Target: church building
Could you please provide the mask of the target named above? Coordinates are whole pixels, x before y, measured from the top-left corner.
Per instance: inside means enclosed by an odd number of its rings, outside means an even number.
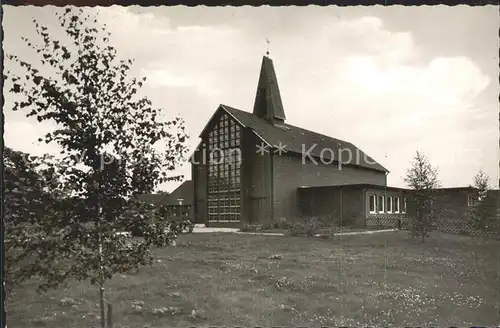
[[[201,140],[191,159],[193,187],[193,213],[195,222],[215,226],[237,226],[261,223],[282,218],[292,218],[311,213],[318,214],[318,209],[324,207],[325,213],[337,213],[353,223],[364,225],[367,216],[380,208],[378,193],[385,196],[391,192],[391,208],[396,208],[392,203],[397,199],[398,214],[403,211],[404,189],[386,188],[388,170],[351,143],[291,125],[286,122],[286,112],[283,106],[273,62],[268,56],[263,56],[252,113],[225,105],[219,105],[199,136]],[[387,207],[386,198],[382,198],[382,208]],[[308,112],[315,108],[307,108]]]

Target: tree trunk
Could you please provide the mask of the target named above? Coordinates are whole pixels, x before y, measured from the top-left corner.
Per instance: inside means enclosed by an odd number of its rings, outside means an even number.
[[[3,286],[3,301],[2,318],[2,325],[6,328],[7,328],[6,315],[6,303],[8,295],[10,295],[10,293],[7,293],[5,280],[4,279]]]
[[[106,328],[105,311],[104,286],[105,278],[104,280],[103,259],[103,245],[100,221],[101,209],[99,206],[98,211],[98,220],[96,226],[97,226],[98,240],[98,254],[99,276],[100,300],[101,324],[101,328]]]
[[[106,328],[105,322],[106,324],[105,317],[105,310],[104,291],[104,287],[101,283],[100,288],[100,304],[101,320],[101,328]]]
[[[113,317],[112,312],[113,312],[111,304],[107,304],[107,328],[112,328],[113,326]]]

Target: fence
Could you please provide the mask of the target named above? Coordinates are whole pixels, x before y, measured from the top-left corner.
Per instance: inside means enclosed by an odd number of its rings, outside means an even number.
[[[366,219],[365,224],[366,228],[371,229],[408,229],[410,225],[410,219],[408,216],[404,216],[398,215],[399,216],[390,215],[386,215],[380,214],[382,215],[378,215],[370,216]]]
[[[453,218],[443,217],[444,218],[439,218],[434,222],[432,226],[433,230],[442,232],[458,234],[474,236],[486,236],[496,238],[500,238],[500,227],[497,225],[499,224],[488,226],[482,229],[478,228],[469,220],[457,220]]]
[[[478,228],[477,227],[470,218],[466,218],[458,219],[451,217],[442,216],[437,218],[431,223],[430,230],[432,231],[473,236],[482,236],[496,238],[500,238],[500,218],[498,217],[498,213],[492,213],[493,216],[488,218],[490,225],[482,229]],[[371,216],[366,219],[366,228],[371,229],[393,229],[410,230],[413,222],[409,216],[402,216],[374,215],[376,216]]]

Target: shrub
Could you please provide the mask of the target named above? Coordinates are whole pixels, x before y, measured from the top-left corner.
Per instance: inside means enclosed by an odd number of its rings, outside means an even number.
[[[243,226],[240,230],[242,232],[253,232],[265,230],[280,229],[285,229],[285,230],[290,228],[291,224],[286,218],[280,218],[278,219],[262,221],[264,222],[257,224],[247,224]]]
[[[288,227],[289,235],[293,236],[297,236],[304,235],[310,237],[315,236],[323,228],[327,227],[327,222],[326,218],[322,217],[311,216],[309,217],[303,217],[294,219],[290,221]]]
[[[264,222],[260,227],[261,230],[269,230],[274,229],[274,226],[275,228],[274,222]]]
[[[274,222],[274,228],[279,229],[288,229],[291,225],[291,224],[288,219],[281,217],[283,218],[276,219]]]
[[[288,229],[288,234],[291,236],[300,236],[305,234],[304,231],[305,231],[304,226],[304,225],[299,222],[293,222]]]
[[[254,224],[247,224],[245,225],[238,230],[241,232],[256,232],[262,230],[262,225]]]

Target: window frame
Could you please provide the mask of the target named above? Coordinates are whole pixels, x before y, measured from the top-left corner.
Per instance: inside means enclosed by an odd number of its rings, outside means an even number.
[[[386,199],[386,212],[389,213],[393,213],[393,197],[391,196],[387,196]]]
[[[381,214],[385,213],[385,196],[383,195],[378,195],[378,202],[380,206],[381,204],[381,209],[377,208],[377,213]]]
[[[394,213],[399,214],[400,212],[400,197],[398,196],[394,196]]]
[[[372,214],[376,214],[377,212],[377,195],[373,194],[369,195],[369,213]],[[371,201],[373,199],[373,210],[372,212],[371,205]]]

